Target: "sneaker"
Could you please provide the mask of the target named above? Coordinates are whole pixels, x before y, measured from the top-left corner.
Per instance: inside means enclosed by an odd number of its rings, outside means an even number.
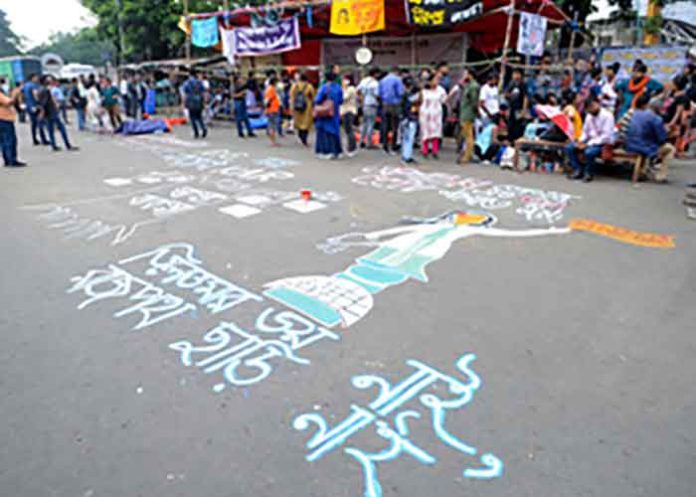
[[[20,161],[15,161],[14,163],[9,166],[12,167],[26,167],[27,165],[27,163]]]
[[[582,178],[582,180],[583,182],[588,183],[593,181],[593,175],[587,174]]]
[[[580,180],[584,178],[584,174],[582,172],[578,171],[576,172],[570,176],[569,175],[569,179],[576,180]]]
[[[346,155],[348,158],[352,158],[356,156],[357,156],[358,152],[357,151],[353,151],[351,152],[347,152]]]
[[[70,148],[69,146],[67,150],[72,152],[77,151],[81,150],[80,149],[79,147],[75,146],[71,146]]]
[[[61,147],[57,146],[52,148],[52,151],[57,152],[62,150]]]

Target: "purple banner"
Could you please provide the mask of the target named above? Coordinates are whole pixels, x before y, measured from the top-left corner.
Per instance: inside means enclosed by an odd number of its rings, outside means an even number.
[[[238,28],[234,29],[234,51],[237,56],[256,56],[274,54],[297,49],[301,47],[299,23],[297,18],[294,18],[282,21],[277,25],[272,27],[252,28]]]

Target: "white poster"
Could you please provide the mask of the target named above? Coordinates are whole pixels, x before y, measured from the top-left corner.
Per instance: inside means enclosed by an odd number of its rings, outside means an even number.
[[[542,56],[544,52],[546,31],[547,29],[547,19],[542,16],[525,12],[520,13],[518,41],[517,46],[517,51],[522,54],[530,56]]]

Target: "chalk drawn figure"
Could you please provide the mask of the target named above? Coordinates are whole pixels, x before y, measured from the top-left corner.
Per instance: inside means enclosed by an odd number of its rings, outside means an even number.
[[[328,327],[339,326],[348,327],[363,318],[372,308],[374,296],[390,287],[412,280],[427,282],[426,266],[444,257],[456,241],[475,236],[500,237],[533,237],[565,234],[570,233],[570,229],[551,227],[540,229],[510,230],[495,228],[497,220],[492,214],[481,212],[453,211],[438,217],[429,219],[412,219],[408,225],[367,233],[352,233],[329,239],[320,248],[329,253],[334,253],[355,246],[375,247],[373,251],[357,259],[355,263],[343,271],[332,276],[304,276],[281,279],[267,284],[264,295],[300,312]]]
[[[321,414],[309,413],[298,416],[293,423],[294,430],[305,431],[315,426],[316,430],[307,443],[306,461],[314,462],[343,446],[343,452],[357,461],[364,473],[364,497],[379,497],[383,495],[378,473],[378,465],[395,459],[405,454],[424,465],[431,466],[437,464],[437,458],[410,439],[409,423],[422,420],[424,415],[429,416],[434,435],[446,446],[469,459],[478,458],[466,466],[462,473],[465,478],[489,480],[503,476],[504,463],[496,456],[488,452],[482,453],[475,447],[465,442],[448,430],[446,426],[446,416],[448,412],[462,409],[470,403],[481,386],[481,378],[471,369],[471,364],[477,357],[473,354],[465,354],[458,359],[456,367],[464,376],[466,381],[447,375],[417,360],[410,360],[406,363],[416,371],[393,386],[384,378],[374,375],[363,375],[354,377],[351,384],[356,388],[364,390],[374,387],[378,389],[376,398],[365,407],[351,405],[351,414],[332,428]],[[371,426],[376,435],[387,442],[386,447],[378,452],[368,452],[351,445],[351,437]],[[443,383],[450,397],[444,398],[440,394],[430,393],[429,389]]]

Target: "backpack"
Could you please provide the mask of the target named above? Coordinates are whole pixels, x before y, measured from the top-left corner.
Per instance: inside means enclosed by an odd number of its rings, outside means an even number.
[[[307,110],[308,106],[307,99],[304,90],[304,86],[302,89],[298,88],[295,94],[293,101],[293,110],[301,113]]]
[[[192,84],[191,92],[186,99],[186,105],[187,109],[195,111],[202,110],[203,108],[203,98],[201,88],[202,85],[196,82]]]

